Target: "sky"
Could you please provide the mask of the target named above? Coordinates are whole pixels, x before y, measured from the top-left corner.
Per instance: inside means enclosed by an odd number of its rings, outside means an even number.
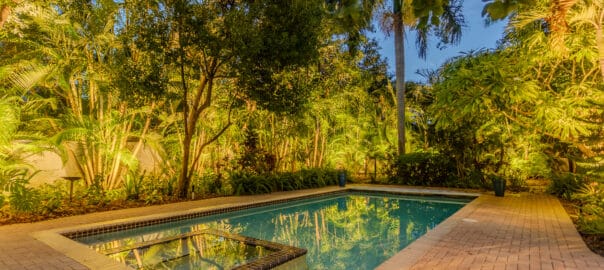
[[[485,26],[481,13],[484,3],[479,0],[465,0],[463,4],[463,8],[466,24],[462,31],[461,42],[457,45],[448,45],[443,50],[436,48],[437,40],[430,40],[426,59],[419,59],[415,42],[415,33],[411,33],[407,32],[405,47],[406,52],[405,55],[406,66],[405,75],[405,81],[413,81],[424,82],[425,78],[417,74],[417,71],[425,69],[433,70],[438,68],[448,59],[459,55],[463,52],[485,48],[495,48],[498,40],[502,37],[505,26],[505,22],[500,22]],[[379,29],[377,32],[369,35],[370,37],[374,37],[382,48],[380,52],[383,57],[387,58],[390,73],[394,74],[395,67],[394,63],[395,59],[394,54],[394,42],[393,35],[386,37]]]

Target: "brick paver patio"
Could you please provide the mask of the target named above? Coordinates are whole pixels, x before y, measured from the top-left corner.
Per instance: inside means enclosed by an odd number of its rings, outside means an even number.
[[[586,246],[575,229],[570,219],[557,199],[548,195],[526,193],[507,195],[503,199],[486,194],[478,198],[421,238],[383,264],[379,269],[604,269],[604,258],[590,251]],[[248,203],[252,201],[287,198],[312,193],[321,193],[340,189],[334,186],[320,189],[290,192],[284,192],[267,195],[245,196],[222,198],[96,213],[57,219],[34,223],[0,226],[0,269],[87,269],[87,267],[33,238],[31,234],[39,231],[148,215],[228,204]],[[420,192],[425,190],[408,188],[395,188],[400,190]],[[371,189],[383,189],[373,185]]]

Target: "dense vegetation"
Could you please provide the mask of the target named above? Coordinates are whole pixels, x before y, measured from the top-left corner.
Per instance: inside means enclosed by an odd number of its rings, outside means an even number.
[[[401,184],[480,188],[488,187],[490,178],[504,177],[512,190],[524,190],[529,179],[551,179],[550,192],[575,202],[581,210],[579,221],[582,231],[597,234],[604,232],[603,154],[604,144],[604,3],[594,0],[541,0],[529,5],[522,1],[495,0],[485,3],[486,20],[509,19],[509,26],[497,49],[466,52],[426,75],[427,83],[407,82],[402,100],[394,89],[384,60],[377,52],[378,44],[365,36],[373,18],[382,16],[387,27],[398,16],[379,8],[383,1],[268,0],[264,1],[68,1],[56,0],[22,1],[0,0],[0,204],[4,218],[24,214],[52,215],[73,206],[115,205],[136,202],[149,204],[201,196],[259,193],[334,185],[341,170],[351,177]],[[435,34],[445,42],[456,42],[463,19],[458,16],[459,1],[438,1],[431,6],[422,1],[407,1],[401,10],[408,33],[418,32],[417,44],[424,49],[428,34]],[[24,159],[49,150],[74,163],[70,174],[83,177],[76,184],[73,204],[68,204],[69,190],[67,181],[36,187],[27,184],[37,172]],[[137,157],[148,148],[160,159],[155,169],[143,170]],[[397,105],[404,105],[404,155],[400,155]]]

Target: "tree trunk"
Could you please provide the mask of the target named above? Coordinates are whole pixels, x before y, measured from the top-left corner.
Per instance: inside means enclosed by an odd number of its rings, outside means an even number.
[[[178,197],[182,199],[186,198],[188,194],[188,189],[190,182],[189,173],[190,147],[192,139],[192,133],[185,131],[185,134],[183,142],[183,158],[181,166],[181,172],[178,183]]]
[[[396,71],[395,69],[396,80],[397,115],[398,146],[398,154],[401,155],[405,153],[405,142],[406,144],[405,135],[405,86],[404,75],[405,71],[404,38],[404,30],[401,11],[402,5],[397,9],[395,4],[394,26],[395,48]]]
[[[315,167],[317,167],[318,151],[320,135],[320,123],[318,119],[315,120],[317,121],[316,124],[315,131],[313,143],[313,153],[312,162],[310,166]]]
[[[188,196],[188,188],[190,183],[189,172],[189,166],[191,142],[192,140],[194,128],[195,123],[189,123],[189,115],[191,111],[189,107],[189,90],[186,82],[185,67],[184,61],[185,55],[183,42],[179,35],[178,43],[179,55],[179,64],[180,77],[183,90],[183,115],[184,135],[182,147],[183,147],[183,158],[181,161],[181,173],[179,177],[177,192],[179,198],[184,199]],[[181,34],[181,28],[183,23],[180,14],[176,14],[178,25],[177,33]],[[189,127],[193,124],[193,128]]]
[[[295,172],[296,170],[296,155],[298,144],[298,137],[294,137],[294,141],[292,145],[291,158],[291,172]]]
[[[318,163],[317,167],[322,167],[323,165],[323,159],[325,155],[325,151],[326,145],[327,135],[323,135],[325,136],[321,136],[321,141],[319,157]]]
[[[10,15],[11,11],[11,7],[7,4],[4,5],[0,7],[0,29],[2,29],[4,24],[8,19],[8,18]]]

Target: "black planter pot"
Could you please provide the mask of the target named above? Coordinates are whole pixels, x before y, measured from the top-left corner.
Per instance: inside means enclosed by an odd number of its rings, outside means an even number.
[[[506,184],[506,181],[502,178],[497,177],[492,179],[493,187],[495,194],[495,196],[502,197],[504,196]]]
[[[339,184],[340,187],[345,187],[346,183],[346,173],[344,172],[340,172],[338,176]]]

